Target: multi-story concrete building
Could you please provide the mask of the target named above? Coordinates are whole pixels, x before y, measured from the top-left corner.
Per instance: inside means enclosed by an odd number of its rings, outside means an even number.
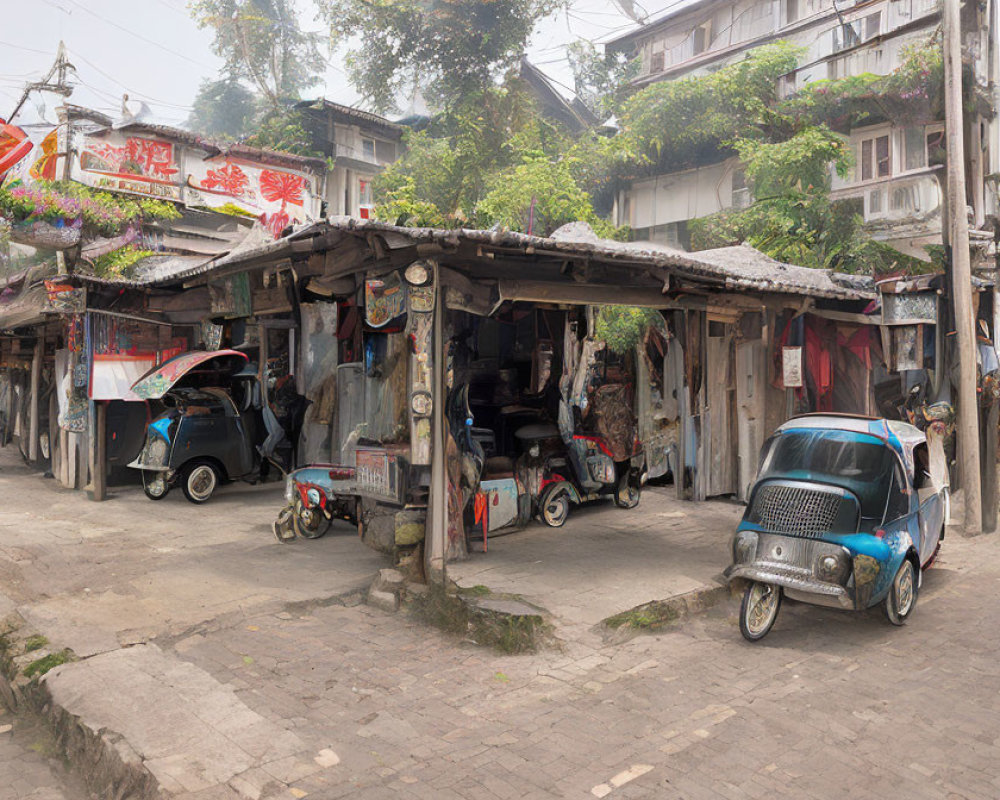
[[[404,127],[378,115],[322,99],[314,101],[304,101],[297,106],[306,118],[306,126],[313,138],[312,146],[332,161],[327,177],[326,192],[327,213],[332,216],[343,215],[369,219],[373,203],[372,180],[385,166],[394,162],[402,153],[401,139]]]
[[[899,66],[908,46],[931,38],[940,25],[939,0],[696,0],[608,43],[607,49],[640,58],[642,66],[634,82],[637,89],[655,82],[706,74],[744,58],[751,49],[783,39],[803,49],[798,67],[782,77],[778,92],[788,95],[812,81],[864,74],[887,75]],[[944,121],[919,112],[904,123],[892,119],[848,132],[856,163],[848,177],[833,176],[832,193],[835,199],[858,198],[871,236],[909,254],[927,259],[925,245],[941,243]],[[632,226],[637,237],[687,248],[687,221],[725,209],[744,207],[752,201],[739,160],[731,158],[715,163],[693,164],[688,170],[636,179],[619,194],[615,221]],[[973,111],[966,118],[969,197],[975,228],[982,228],[997,207],[996,184],[987,178],[999,171],[996,117]],[[968,64],[980,89],[996,85],[997,67],[991,32],[996,32],[996,2],[985,0],[963,8],[963,39]]]

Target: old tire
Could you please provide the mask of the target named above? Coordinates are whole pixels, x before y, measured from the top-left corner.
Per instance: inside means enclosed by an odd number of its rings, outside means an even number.
[[[624,472],[620,478],[616,486],[614,494],[614,500],[617,506],[621,508],[630,509],[635,507],[639,504],[640,498],[640,488],[638,480],[638,476],[634,476],[629,472]]]
[[[292,525],[296,534],[306,539],[318,539],[325,535],[333,522],[325,516],[319,509],[308,509],[298,500],[292,513]]]
[[[166,478],[166,473],[158,471],[144,470],[142,472],[143,487],[144,492],[148,498],[154,501],[162,500],[169,493],[170,485]]]
[[[766,636],[773,626],[779,611],[782,599],[782,591],[780,586],[754,581],[747,586],[742,599],[739,620],[741,634],[749,641],[754,642],[759,640]]]
[[[186,498],[191,502],[197,504],[205,503],[211,496],[219,484],[219,474],[217,468],[209,461],[195,461],[185,466],[182,478],[182,485]]]
[[[547,526],[557,528],[564,525],[569,514],[571,503],[568,492],[563,488],[557,486],[544,491],[539,506],[539,514],[542,520]]]
[[[887,618],[893,625],[900,626],[905,625],[916,604],[918,591],[918,579],[912,562],[907,557],[902,563],[894,578],[888,594],[884,602],[884,607]]]

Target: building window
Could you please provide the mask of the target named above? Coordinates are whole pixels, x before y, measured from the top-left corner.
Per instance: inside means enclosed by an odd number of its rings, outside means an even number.
[[[658,52],[651,53],[650,68],[651,73],[663,72],[665,65],[665,55],[663,51]]]
[[[390,164],[396,160],[396,145],[391,142],[384,142],[380,139],[375,140],[375,159],[380,164]]]
[[[785,0],[785,24],[788,25],[792,24],[799,19],[799,9],[798,0]]]
[[[880,35],[881,31],[881,11],[865,16],[864,36],[865,42]]]
[[[745,171],[741,168],[735,168],[732,174],[732,185],[731,206],[738,209],[747,208],[752,204],[752,198],[750,190],[746,183]]]
[[[692,54],[697,55],[707,50],[711,42],[710,33],[711,22],[695,27],[692,33]]]
[[[838,52],[856,46],[861,43],[861,21],[859,20],[836,26],[832,31],[833,41],[833,51]]]
[[[945,133],[943,129],[927,131],[926,138],[926,144],[927,162],[928,166],[944,166],[946,158],[946,150]]]
[[[903,154],[903,169],[907,171],[925,168],[927,164],[926,144],[923,127],[912,126],[903,129],[901,139]]]
[[[868,205],[866,217],[870,217],[882,214],[882,193],[881,189],[877,189],[868,193]]]
[[[371,162],[375,162],[375,139],[362,139],[362,152],[364,159]]]
[[[372,204],[372,190],[370,180],[364,179],[359,179],[358,190],[359,216],[363,219],[367,219],[371,216],[370,211]]]
[[[861,180],[866,181],[891,175],[890,150],[890,138],[887,134],[882,136],[861,140]]]

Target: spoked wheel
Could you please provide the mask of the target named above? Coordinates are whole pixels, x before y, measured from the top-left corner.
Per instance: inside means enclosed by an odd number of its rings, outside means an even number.
[[[915,606],[918,592],[918,583],[914,567],[910,559],[905,559],[897,572],[884,604],[886,616],[893,625],[902,626],[906,623]]]
[[[142,475],[144,492],[149,499],[156,501],[163,499],[169,491],[170,487],[166,477],[166,473],[159,471],[143,470]]]
[[[565,490],[558,488],[547,490],[540,501],[540,515],[544,523],[551,527],[561,527],[565,522],[569,514],[571,502],[568,494]]]
[[[326,534],[330,527],[332,520],[328,519],[319,509],[305,507],[301,501],[297,501],[293,513],[293,528],[298,535],[309,539],[317,539]]]
[[[183,480],[183,488],[185,495],[190,502],[201,505],[209,499],[219,483],[219,476],[215,467],[210,462],[200,461],[190,465],[185,468]]]
[[[617,506],[623,508],[628,509],[636,507],[639,503],[640,497],[640,489],[637,476],[632,476],[630,472],[625,472],[619,480],[615,488],[614,499]]]
[[[777,617],[781,605],[782,593],[780,586],[754,581],[746,589],[743,596],[740,613],[740,632],[749,641],[757,641],[763,638],[771,629]]]

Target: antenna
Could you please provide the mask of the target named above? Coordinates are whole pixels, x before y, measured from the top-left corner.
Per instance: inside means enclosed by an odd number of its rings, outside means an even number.
[[[32,91],[45,91],[60,94],[65,98],[72,94],[73,88],[67,81],[67,71],[71,70],[76,74],[76,68],[67,60],[64,42],[60,41],[57,51],[56,59],[49,71],[40,81],[27,83],[19,101],[9,117],[8,122],[12,120],[21,109]]]

